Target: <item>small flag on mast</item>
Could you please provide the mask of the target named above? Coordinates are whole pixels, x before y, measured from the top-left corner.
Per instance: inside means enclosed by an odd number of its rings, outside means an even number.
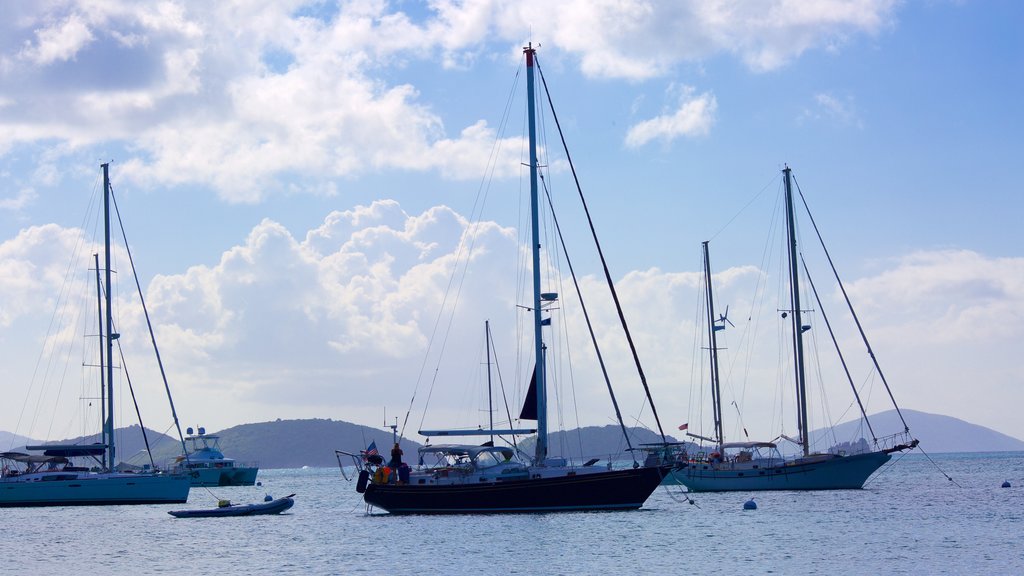
[[[370,445],[367,448],[365,452],[366,456],[379,455],[378,450],[376,446],[375,441],[371,441]]]
[[[683,423],[685,424],[681,424],[678,428],[680,430],[687,430],[688,428],[688,423]]]

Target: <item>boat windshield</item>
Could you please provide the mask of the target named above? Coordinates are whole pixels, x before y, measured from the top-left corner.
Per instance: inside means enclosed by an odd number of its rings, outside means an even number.
[[[504,451],[483,451],[476,458],[476,464],[478,468],[486,468],[509,462],[513,453]]]

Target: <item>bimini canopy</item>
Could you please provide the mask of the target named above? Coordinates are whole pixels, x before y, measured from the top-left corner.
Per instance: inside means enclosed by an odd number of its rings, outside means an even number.
[[[44,464],[48,463],[61,464],[69,463],[66,458],[59,456],[33,455],[17,452],[4,452],[0,454],[0,459],[6,459],[26,464]]]
[[[514,454],[513,448],[507,447],[501,447],[468,445],[443,444],[439,445],[430,445],[421,447],[418,451],[421,456],[425,454],[440,454],[452,456],[467,456],[474,461],[481,453],[488,452],[495,453],[496,456],[500,454],[503,460],[511,459]]]
[[[725,443],[721,445],[721,449],[728,449],[732,448],[737,449],[766,448],[776,448],[777,444],[770,442],[732,442],[730,443]]]
[[[108,445],[96,443],[96,444],[81,445],[69,444],[65,445],[57,444],[53,444],[33,446],[26,446],[26,450],[37,451],[42,451],[44,455],[49,456],[69,458],[73,457],[90,456],[101,456],[106,450]]]

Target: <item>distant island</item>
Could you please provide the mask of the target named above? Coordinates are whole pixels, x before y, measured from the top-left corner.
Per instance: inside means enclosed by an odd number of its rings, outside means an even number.
[[[335,449],[358,453],[372,442],[386,459],[393,445],[391,431],[328,419],[279,420],[239,425],[216,432],[221,438],[220,443],[226,455],[237,460],[258,462],[261,468],[337,467]],[[956,418],[906,409],[901,412],[923,449],[930,453],[968,452],[1024,451],[1024,441]],[[550,456],[580,459],[622,460],[630,458],[619,426],[610,425],[553,433],[549,437]],[[137,466],[149,462],[140,427],[136,425],[118,430],[120,455],[118,459]],[[150,451],[159,466],[182,452],[178,439],[147,429]],[[902,430],[895,410],[875,414],[870,420],[880,435]],[[860,435],[868,436],[858,420],[837,425],[834,429],[834,436],[845,441]],[[0,451],[38,442],[0,430]],[[661,441],[659,436],[650,430],[635,428],[629,430],[633,446]],[[401,443],[405,461],[414,463],[420,443],[404,438]],[[520,440],[519,448],[529,454],[533,452],[535,440],[532,436]],[[96,436],[71,439],[65,442],[86,443],[98,441]],[[821,437],[825,431],[812,431],[812,439]]]

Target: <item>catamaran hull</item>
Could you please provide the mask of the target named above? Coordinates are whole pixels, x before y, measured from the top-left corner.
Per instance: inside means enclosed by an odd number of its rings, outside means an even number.
[[[658,486],[670,468],[642,467],[640,468],[565,476],[472,484],[420,485],[369,484],[363,498],[369,504],[395,514],[443,514],[536,512],[639,509]]]
[[[735,491],[804,490],[861,489],[870,475],[892,458],[890,453],[880,451],[869,453],[838,457],[820,461],[803,463],[795,462],[777,466],[741,469],[714,469],[710,464],[698,463],[688,463],[676,469],[664,479],[664,484],[684,484],[691,492]]]
[[[192,487],[241,486],[251,486],[255,484],[258,471],[258,467],[242,467],[238,468],[219,468],[193,469],[185,473],[190,476]]]
[[[49,480],[24,481],[8,480],[0,481],[0,507],[74,506],[183,503],[187,501],[190,487],[188,477],[181,475],[148,475],[120,474],[113,476],[97,475],[66,480]]]

